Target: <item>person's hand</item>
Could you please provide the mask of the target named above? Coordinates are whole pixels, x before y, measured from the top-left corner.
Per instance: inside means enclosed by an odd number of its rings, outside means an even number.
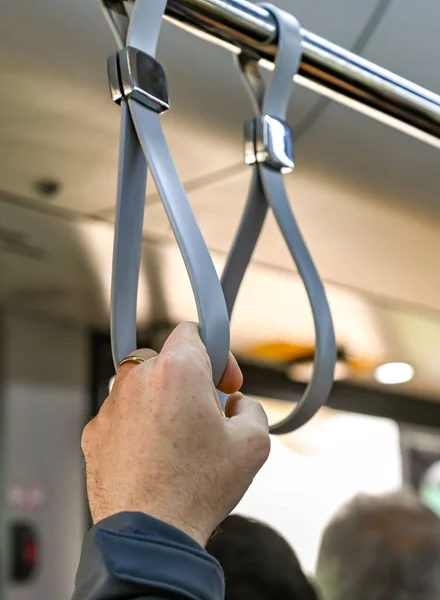
[[[239,502],[269,454],[270,446],[267,418],[260,404],[236,392],[242,385],[242,374],[232,354],[219,389],[229,394],[225,417],[221,410],[212,380],[211,364],[195,323],[185,323],[177,327],[170,336],[159,355],[151,350],[138,350],[133,353],[146,359],[142,364],[126,363],[118,370],[112,390],[98,414],[84,429],[82,446],[86,462],[88,496],[93,522],[123,511],[143,512],[180,528],[204,546],[212,532]]]

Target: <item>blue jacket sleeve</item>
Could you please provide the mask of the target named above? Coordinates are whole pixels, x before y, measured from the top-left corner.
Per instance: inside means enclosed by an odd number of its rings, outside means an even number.
[[[118,514],[101,521],[90,530],[85,537],[72,600],[224,600],[224,579],[219,563],[191,538],[181,531],[165,523],[144,514],[127,512]]]

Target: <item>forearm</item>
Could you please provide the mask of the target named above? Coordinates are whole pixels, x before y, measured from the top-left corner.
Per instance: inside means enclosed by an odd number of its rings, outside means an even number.
[[[219,565],[202,547],[181,531],[167,524],[140,513],[121,513],[102,521],[89,531],[85,538],[79,567],[76,580],[76,587],[72,600],[224,600],[224,585],[223,576]]]

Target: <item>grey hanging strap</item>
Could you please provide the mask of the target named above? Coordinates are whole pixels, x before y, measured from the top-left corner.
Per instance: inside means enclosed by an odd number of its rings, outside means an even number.
[[[142,227],[145,197],[147,164],[152,174],[185,263],[196,301],[202,338],[211,361],[214,384],[219,384],[227,364],[230,346],[228,313],[220,282],[211,258],[177,173],[161,128],[159,114],[170,108],[164,71],[155,58],[157,44],[167,0],[137,0],[129,18],[122,3],[116,4],[110,0],[102,0],[101,3],[119,49],[118,53],[109,58],[108,69],[110,86],[113,100],[121,105],[122,119],[117,208],[116,212],[112,283],[111,329],[113,357],[115,365],[136,348],[136,305],[142,238]],[[227,397],[219,393],[223,405]]]
[[[336,355],[336,346],[331,314],[323,285],[291,210],[284,186],[283,174],[294,169],[292,133],[285,120],[292,87],[292,79],[298,69],[301,57],[301,35],[299,23],[289,14],[271,5],[261,4],[272,13],[278,25],[278,49],[273,76],[269,87],[266,92],[256,59],[241,52],[237,60],[253,106],[256,117],[245,124],[245,161],[254,166],[251,185],[246,207],[222,276],[222,283],[229,315],[231,315],[240,285],[251,258],[268,210],[270,206],[302,279],[310,302],[315,328],[316,344],[313,375],[302,398],[290,415],[279,423],[271,427],[271,433],[282,434],[297,429],[307,422],[326,401],[332,387]]]
[[[218,386],[227,365],[229,348],[229,320],[241,282],[258,239],[269,206],[271,207],[303,280],[310,300],[316,331],[316,351],[313,377],[302,399],[290,416],[271,430],[275,433],[284,433],[299,427],[307,421],[325,401],[331,388],[336,354],[331,316],[323,287],[292,214],[284,188],[282,173],[293,168],[292,134],[285,120],[292,78],[298,67],[301,50],[301,37],[298,23],[293,17],[271,6],[266,6],[273,14],[279,25],[279,49],[271,86],[266,93],[255,58],[241,54],[238,60],[253,103],[256,117],[247,123],[246,162],[255,165],[248,202],[220,284],[214,266],[175,168],[160,125],[159,114],[169,108],[165,74],[155,57],[158,38],[166,5],[166,0],[137,0],[129,18],[122,2],[116,3],[112,0],[100,0],[120,52],[109,58],[108,69],[111,92],[114,101],[121,105],[122,123],[112,282],[112,346],[115,365],[136,347],[136,305],[141,248],[147,165],[151,171],[185,263],[196,300],[202,338],[211,360],[214,383]],[[223,406],[227,396],[218,393]]]

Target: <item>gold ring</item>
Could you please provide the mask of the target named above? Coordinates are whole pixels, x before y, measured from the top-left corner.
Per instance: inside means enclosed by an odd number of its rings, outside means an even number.
[[[121,360],[119,364],[118,365],[118,370],[124,364],[129,362],[133,362],[137,364],[141,364],[147,361],[142,357],[135,355],[130,355]]]

